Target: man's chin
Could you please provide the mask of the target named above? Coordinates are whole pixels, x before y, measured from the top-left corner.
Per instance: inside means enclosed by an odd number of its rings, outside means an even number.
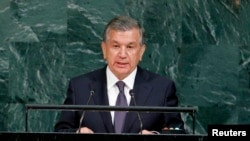
[[[115,70],[117,75],[125,77],[129,74],[129,70],[126,68],[116,68]]]

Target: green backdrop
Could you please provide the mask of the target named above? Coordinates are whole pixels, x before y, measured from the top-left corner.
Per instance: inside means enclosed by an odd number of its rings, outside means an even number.
[[[207,134],[207,124],[250,124],[250,118],[250,42],[250,2],[246,0],[0,0],[0,127],[0,131],[25,131],[25,104],[62,104],[66,94],[66,90],[69,78],[101,67],[105,64],[100,47],[101,36],[105,25],[112,18],[117,15],[129,15],[139,20],[146,30],[146,38],[147,50],[140,65],[145,68],[171,78],[175,81],[177,88],[177,93],[180,99],[180,106],[193,106],[198,108],[195,121],[197,134]],[[30,132],[52,132],[60,111],[30,111],[28,128]],[[188,114],[182,113],[188,131],[192,130],[192,119]]]

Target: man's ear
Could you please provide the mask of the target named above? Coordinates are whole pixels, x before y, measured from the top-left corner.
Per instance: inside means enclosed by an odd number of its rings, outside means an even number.
[[[102,51],[103,55],[103,58],[106,59],[106,45],[104,41],[102,41],[101,44]]]
[[[146,45],[144,44],[143,44],[140,49],[140,61],[142,61],[143,55],[146,49]]]

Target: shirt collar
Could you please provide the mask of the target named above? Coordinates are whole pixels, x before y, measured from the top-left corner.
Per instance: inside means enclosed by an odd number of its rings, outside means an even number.
[[[113,74],[108,66],[107,67],[106,71],[107,79],[107,89],[109,89],[114,86],[117,81],[119,81],[119,79]],[[135,78],[137,70],[137,66],[132,72],[131,74],[130,74],[122,80],[126,85],[129,89],[133,89]]]

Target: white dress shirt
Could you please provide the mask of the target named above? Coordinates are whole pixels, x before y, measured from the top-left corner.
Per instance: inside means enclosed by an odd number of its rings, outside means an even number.
[[[107,81],[107,85],[108,95],[109,105],[111,106],[115,106],[116,104],[116,100],[119,93],[119,90],[117,86],[116,87],[116,82],[120,80],[113,74],[109,68],[108,66],[106,70]],[[128,105],[129,105],[131,98],[130,94],[129,93],[130,90],[133,89],[135,78],[136,73],[137,71],[137,67],[131,74],[122,80],[125,84],[124,91],[127,101]],[[111,111],[112,122],[114,123],[114,111]]]

